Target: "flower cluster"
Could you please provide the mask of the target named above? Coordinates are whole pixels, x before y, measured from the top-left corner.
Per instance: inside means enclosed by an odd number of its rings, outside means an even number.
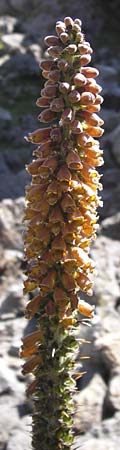
[[[32,184],[26,188],[26,198],[27,204],[25,212],[25,219],[27,223],[27,229],[25,233],[25,252],[28,263],[27,278],[24,284],[24,294],[37,290],[37,294],[28,303],[26,307],[26,317],[30,320],[36,313],[52,322],[57,317],[59,328],[70,330],[77,321],[77,311],[89,318],[93,317],[94,307],[79,298],[78,294],[82,291],[91,296],[95,266],[89,255],[90,242],[96,237],[97,221],[96,208],[102,203],[97,192],[101,189],[100,176],[96,168],[103,164],[102,151],[99,146],[99,142],[96,138],[100,137],[103,133],[102,125],[104,121],[95,113],[99,112],[103,99],[100,94],[102,87],[94,80],[98,74],[98,70],[87,65],[91,62],[92,49],[81,31],[81,21],[77,19],[73,20],[69,17],[65,17],[64,22],[56,22],[56,35],[45,37],[45,43],[48,47],[48,58],[41,62],[42,75],[46,80],[40,96],[37,101],[37,106],[43,108],[38,117],[39,121],[45,124],[44,128],[40,128],[27,135],[26,140],[38,145],[34,152],[35,159],[28,165],[27,170],[32,176]],[[39,329],[24,339],[20,355],[28,359],[23,368],[23,373],[34,372],[37,367],[42,365],[42,357],[40,351],[40,347],[45,338],[45,322],[42,330],[42,321]],[[30,392],[34,391],[36,385],[34,380]]]

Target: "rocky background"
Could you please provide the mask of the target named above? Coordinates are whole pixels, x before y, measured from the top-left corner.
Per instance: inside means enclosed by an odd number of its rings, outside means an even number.
[[[0,133],[1,148],[0,155],[0,262],[1,288],[0,303],[1,307],[0,362],[0,450],[27,450],[31,449],[30,440],[32,403],[26,400],[25,391],[25,381],[21,374],[18,353],[22,334],[32,330],[33,322],[28,324],[24,317],[24,309],[25,301],[22,294],[23,271],[25,263],[23,254],[22,221],[24,205],[24,192],[25,186],[29,181],[29,177],[25,170],[25,165],[31,158],[32,148],[24,142],[24,135],[38,126],[36,119],[38,112],[34,102],[39,95],[43,81],[40,74],[39,63],[45,50],[42,39],[47,33],[53,33],[55,21],[67,15],[81,18],[86,35],[95,50],[92,62],[100,69],[100,82],[103,87],[104,104],[101,115],[105,121],[105,134],[101,141],[101,145],[104,149],[103,184],[104,188],[102,196],[104,201],[104,206],[100,213],[100,226],[97,239],[91,249],[91,254],[96,262],[97,272],[94,289],[94,295],[91,301],[96,304],[96,312],[92,327],[83,326],[80,330],[80,336],[84,337],[91,342],[82,348],[81,353],[91,356],[84,364],[84,369],[87,373],[78,384],[78,390],[75,396],[76,411],[74,425],[76,435],[74,449],[92,450],[95,446],[97,450],[115,450],[120,448],[120,292],[119,288],[120,282],[120,213],[119,209],[120,191],[120,36],[119,28],[120,16],[120,1],[86,0],[82,2],[70,0],[0,0],[0,61],[1,71],[0,80],[1,84]]]

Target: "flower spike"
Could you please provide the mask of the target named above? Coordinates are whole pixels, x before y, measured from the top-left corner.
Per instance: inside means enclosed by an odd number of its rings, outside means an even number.
[[[74,332],[81,323],[88,323],[94,314],[94,306],[81,299],[81,293],[85,292],[88,296],[92,296],[93,276],[95,266],[89,255],[89,248],[96,235],[98,215],[95,209],[102,204],[97,191],[102,189],[100,177],[96,168],[103,164],[102,152],[100,148],[98,139],[103,133],[103,121],[98,114],[103,99],[100,94],[101,88],[95,79],[98,75],[98,70],[88,65],[91,61],[92,51],[81,30],[81,20],[67,17],[62,21],[57,21],[55,29],[57,34],[48,36],[43,40],[48,48],[48,59],[41,61],[41,69],[46,82],[36,103],[42,110],[37,118],[43,126],[28,134],[25,139],[37,145],[33,152],[34,160],[26,167],[32,178],[31,185],[26,187],[26,207],[24,220],[26,221],[25,244],[25,252],[28,263],[24,285],[24,293],[32,292],[32,296],[27,304],[25,314],[27,319],[37,316],[37,329],[23,339],[20,356],[26,359],[22,370],[24,374],[32,373],[33,379],[27,391],[28,395],[33,395],[34,403],[32,437],[33,450],[68,450],[73,442],[72,415],[72,397],[76,388],[75,379],[79,378],[84,374],[83,370],[78,373],[75,360],[78,347],[77,340],[74,336]],[[84,322],[80,315],[85,316]]]

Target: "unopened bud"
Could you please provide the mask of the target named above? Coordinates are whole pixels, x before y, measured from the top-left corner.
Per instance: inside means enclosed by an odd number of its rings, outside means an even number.
[[[41,122],[45,123],[53,121],[55,118],[55,114],[49,109],[45,109],[47,110],[42,111],[38,117],[38,118],[40,121]]]
[[[83,130],[82,125],[79,120],[74,120],[71,125],[71,130],[73,134],[78,134],[82,133]]]
[[[81,95],[80,104],[83,105],[87,105],[91,104],[95,102],[95,98],[94,94],[93,94],[90,92],[83,92]]]
[[[84,44],[83,42],[82,44],[78,44],[78,49],[80,53],[80,55],[85,55],[86,53],[90,53],[90,55],[93,51],[90,46],[91,45],[87,45],[89,44],[87,43]]]
[[[65,59],[62,59],[58,61],[57,64],[58,67],[61,71],[66,72],[68,68],[69,64],[68,63]]]
[[[73,120],[74,114],[72,109],[70,108],[66,108],[65,110],[64,108],[63,114],[62,112],[61,118],[64,123],[69,123]]]
[[[86,79],[84,75],[80,73],[76,73],[76,74],[73,79],[73,81],[76,86],[80,86],[80,87],[85,85],[86,81]]]
[[[70,39],[68,33],[64,32],[62,32],[59,37],[60,37],[60,41],[61,40],[63,44],[65,44],[70,41]]]
[[[49,47],[47,51],[50,56],[54,57],[58,57],[61,53],[63,49],[61,49],[63,48],[57,45],[55,46],[53,46]]]
[[[41,69],[49,71],[50,69],[51,71],[51,69],[54,64],[53,60],[44,60],[46,61],[42,61],[40,64]]]
[[[66,27],[68,27],[72,28],[74,24],[74,22],[71,17],[70,18],[69,16],[65,18],[64,21]]]
[[[74,24],[78,24],[80,28],[82,25],[82,21],[78,18],[77,17],[74,21]]]
[[[81,31],[81,27],[76,23],[74,22],[73,26],[73,30],[77,33]]]
[[[48,46],[53,46],[56,45],[54,46],[58,45],[59,41],[58,37],[56,36],[51,36],[53,35],[49,36],[48,36],[44,38],[44,43]]]
[[[84,54],[86,55],[82,55],[80,58],[80,62],[81,66],[84,66],[88,64],[89,62],[90,64],[91,59],[91,55],[89,54]]]
[[[46,79],[50,78],[49,77],[49,71],[43,70],[42,72],[42,76]]]
[[[55,28],[58,35],[59,35],[63,32],[65,31],[65,26],[64,22],[60,21],[59,20],[56,24],[56,28]]]
[[[51,103],[50,104],[50,109],[53,111],[57,112],[61,111],[64,107],[64,102],[62,97],[58,97],[58,98],[53,99]]]
[[[43,89],[41,91],[41,95],[49,98],[55,97],[55,96],[57,92],[57,86],[55,85],[51,85],[51,84],[49,85]]]
[[[72,103],[76,103],[80,101],[80,93],[76,90],[75,89],[69,93],[68,97],[70,102]]]
[[[52,129],[50,135],[51,139],[55,142],[59,142],[57,143],[61,142],[62,138],[62,135],[59,127],[55,127],[53,128]]]
[[[82,74],[86,76],[86,77],[93,78],[97,77],[99,74],[99,70],[95,68],[89,67],[84,68],[84,66],[81,70]]]
[[[60,82],[59,85],[59,91],[63,94],[67,94],[69,92],[70,88],[70,84],[67,82]]]
[[[37,99],[36,104],[38,107],[49,107],[50,103],[50,99],[46,97],[41,97]]]
[[[68,45],[66,48],[65,46],[65,51],[67,51],[67,53],[71,54],[69,55],[74,55],[77,51],[77,46],[75,44],[72,44]]]
[[[57,70],[51,70],[48,74],[48,78],[53,81],[56,82],[60,80],[60,71],[56,69]]]

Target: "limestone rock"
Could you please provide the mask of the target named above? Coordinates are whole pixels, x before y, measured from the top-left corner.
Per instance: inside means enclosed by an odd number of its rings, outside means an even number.
[[[86,388],[85,388],[80,392],[75,395],[75,409],[76,407],[75,415],[75,419],[74,426],[76,433],[84,433],[92,428],[93,425],[100,423],[101,419],[102,411],[103,400],[106,392],[106,387],[104,382],[99,374],[95,374],[94,376]]]

